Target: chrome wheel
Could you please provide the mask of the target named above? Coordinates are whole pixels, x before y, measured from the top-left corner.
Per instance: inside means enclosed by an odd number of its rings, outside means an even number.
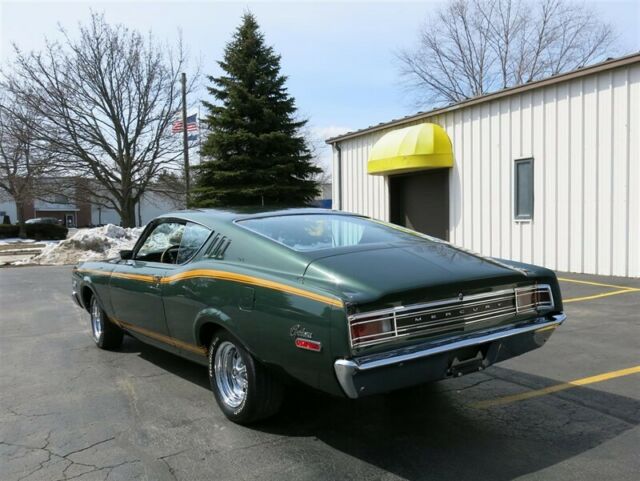
[[[215,382],[221,398],[224,403],[231,408],[236,408],[242,405],[247,395],[247,387],[248,383],[246,366],[242,358],[240,353],[234,344],[228,341],[224,341],[218,347],[215,353],[214,367],[215,373]]]
[[[103,319],[102,310],[99,305],[97,300],[94,295],[91,302],[91,324],[93,337],[95,342],[99,342],[100,337],[102,336],[103,330]]]

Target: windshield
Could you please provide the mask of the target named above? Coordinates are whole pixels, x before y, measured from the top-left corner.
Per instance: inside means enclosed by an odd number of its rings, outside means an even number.
[[[341,215],[309,214],[307,215],[290,215],[241,220],[239,224],[255,232],[297,251],[304,252],[368,244],[414,241],[424,236],[397,228],[365,218]]]

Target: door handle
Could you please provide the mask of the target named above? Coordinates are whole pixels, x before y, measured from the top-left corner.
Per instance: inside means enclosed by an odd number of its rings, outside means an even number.
[[[156,275],[154,275],[153,278],[154,283],[154,287],[160,287],[161,282],[162,278],[162,276]]]

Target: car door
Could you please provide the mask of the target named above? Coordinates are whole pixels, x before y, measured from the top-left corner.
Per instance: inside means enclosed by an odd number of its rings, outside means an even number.
[[[139,241],[131,259],[118,263],[112,274],[110,284],[111,300],[116,319],[131,331],[163,345],[173,345],[167,326],[162,299],[162,278],[171,273],[175,269],[178,251],[185,225],[183,221],[173,219],[163,220],[155,223],[145,231],[145,237]]]
[[[172,272],[172,276],[166,278],[163,284],[163,298],[166,317],[169,332],[179,348],[187,355],[202,354],[202,350],[196,346],[194,327],[194,321],[203,308],[216,304],[215,296],[212,296],[210,279],[190,276],[200,268],[207,268],[207,263],[198,262],[202,255],[198,253],[206,244],[212,233],[211,229],[196,223],[187,222],[178,252],[176,270]]]

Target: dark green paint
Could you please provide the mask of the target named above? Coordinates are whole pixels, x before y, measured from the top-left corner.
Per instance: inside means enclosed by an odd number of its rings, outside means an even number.
[[[416,242],[360,246],[305,253],[297,252],[239,226],[233,221],[260,216],[328,213],[321,209],[298,209],[282,211],[224,211],[198,210],[175,213],[160,217],[153,222],[179,219],[199,223],[212,230],[212,234],[194,258],[184,266],[127,260],[82,263],[74,273],[81,289],[95,291],[109,316],[195,346],[204,345],[201,335],[208,323],[223,327],[239,338],[258,360],[282,370],[304,383],[333,394],[343,395],[332,370],[335,359],[378,352],[425,340],[420,337],[399,340],[353,353],[348,343],[347,314],[363,311],[453,297],[462,292],[466,295],[541,282],[552,286],[557,312],[563,310],[556,275],[547,269],[508,261],[501,262],[471,254],[447,244],[417,237]],[[247,275],[284,284],[343,301],[346,307],[341,308],[279,290],[234,281],[211,278],[194,278],[159,284],[110,276],[111,273],[167,277],[196,269],[208,269]],[[313,339],[322,343],[322,351],[318,353],[297,349],[290,331],[296,324],[313,333]],[[206,365],[206,357],[132,332],[147,342]],[[206,256],[216,233],[232,240],[222,259],[212,259]]]

